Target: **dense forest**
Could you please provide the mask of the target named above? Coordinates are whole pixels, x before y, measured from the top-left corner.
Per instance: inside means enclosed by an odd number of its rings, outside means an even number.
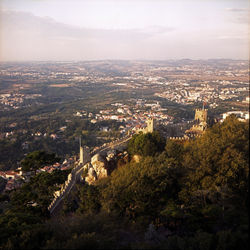
[[[67,177],[68,172],[58,171],[51,173],[41,173],[32,178],[30,182],[23,185],[20,189],[1,195],[0,240],[0,249],[157,249],[178,250],[195,249],[200,250],[229,249],[249,249],[248,234],[249,184],[249,123],[241,122],[231,115],[222,123],[215,124],[205,132],[203,136],[194,140],[182,141],[163,140],[158,132],[134,135],[128,145],[129,158],[119,160],[116,168],[109,177],[96,181],[94,185],[79,183],[69,198],[65,199],[61,215],[51,218],[46,209],[53,196],[53,192]],[[38,205],[32,207],[30,201]]]

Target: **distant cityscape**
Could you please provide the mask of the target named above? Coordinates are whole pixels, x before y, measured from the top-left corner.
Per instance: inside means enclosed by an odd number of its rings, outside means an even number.
[[[176,117],[169,113],[166,105],[162,105],[163,101],[189,106],[205,103],[206,107],[210,109],[216,109],[224,100],[231,104],[228,111],[236,110],[241,117],[248,119],[249,115],[248,109],[249,103],[249,70],[247,61],[221,60],[196,61],[190,60],[180,60],[178,61],[158,61],[154,62],[142,61],[95,61],[91,62],[31,63],[3,63],[0,67],[0,80],[4,87],[0,92],[0,106],[3,111],[8,111],[12,109],[20,109],[43,104],[47,96],[41,90],[41,86],[54,93],[62,89],[66,92],[72,90],[85,92],[86,88],[98,92],[99,86],[103,86],[107,89],[107,93],[130,93],[131,98],[127,98],[122,102],[111,102],[106,104],[93,112],[89,112],[84,109],[76,109],[71,115],[75,117],[89,118],[92,123],[105,120],[113,120],[126,123],[120,127],[120,133],[124,133],[129,129],[145,124],[146,119],[152,117],[165,125],[172,124]],[[0,133],[0,137],[7,137],[13,134],[17,123],[9,123],[9,128],[14,128],[4,133]],[[50,134],[34,131],[33,136],[49,136],[54,139],[59,137],[55,134]],[[66,129],[66,125],[57,129],[61,131]],[[104,126],[103,131],[110,129]],[[222,118],[223,112],[219,116]]]
[[[183,61],[162,63],[130,62],[126,65],[121,64],[115,65],[109,62],[100,62],[95,62],[74,63],[36,64],[38,63],[24,65],[20,64],[14,65],[6,63],[1,65],[0,70],[0,80],[7,80],[11,82],[16,81],[15,85],[15,90],[11,90],[6,89],[1,91],[0,102],[6,108],[10,107],[15,109],[29,105],[25,100],[41,97],[41,94],[20,94],[20,90],[28,89],[31,84],[37,81],[42,82],[55,81],[55,83],[48,85],[53,88],[62,88],[77,87],[78,83],[98,84],[106,84],[111,87],[121,87],[129,89],[143,89],[156,88],[154,95],[181,104],[188,105],[198,101],[209,103],[209,107],[213,108],[217,106],[217,100],[226,100],[234,98],[238,101],[249,102],[249,96],[246,96],[249,89],[248,75],[249,71],[247,61],[231,61],[220,63],[219,68],[216,62]]]

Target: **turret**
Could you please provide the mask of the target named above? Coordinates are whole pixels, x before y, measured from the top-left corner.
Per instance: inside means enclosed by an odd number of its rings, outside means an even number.
[[[207,109],[196,109],[195,112],[195,120],[197,120],[200,124],[200,122],[204,122],[207,123]]]
[[[82,146],[80,146],[80,164],[83,164],[83,154],[84,150]]]
[[[154,120],[155,119],[151,118],[147,120],[147,131],[148,133],[152,133],[154,130]]]

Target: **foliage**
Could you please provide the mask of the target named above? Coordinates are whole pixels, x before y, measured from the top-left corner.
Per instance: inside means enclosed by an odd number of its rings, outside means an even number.
[[[30,153],[21,161],[22,170],[25,171],[35,171],[39,169],[43,166],[47,164],[52,164],[60,160],[56,157],[54,153],[47,153],[43,151],[35,151]]]
[[[167,159],[163,154],[156,157],[147,157],[138,163],[131,163],[114,171],[111,176],[110,181],[106,188],[102,190],[103,200],[102,202],[104,207],[109,211],[118,211],[120,214],[129,216],[132,220],[142,216],[154,218],[156,216],[168,200],[175,197],[179,190],[179,179],[181,176],[181,170],[172,159]]]
[[[44,248],[45,249],[117,249],[117,246],[119,245],[123,246],[129,244],[129,238],[133,238],[133,229],[125,231],[126,223],[122,220],[112,215],[103,213],[100,213],[95,215],[74,215],[70,217],[62,219],[49,222],[48,225],[49,230],[53,232],[53,237],[48,241]]]
[[[245,207],[248,194],[249,156],[249,124],[239,121],[233,116],[226,118],[226,121],[221,124],[217,124],[207,131],[204,136],[188,144],[186,148],[186,152],[184,156],[184,167],[188,169],[189,173],[186,184],[187,188],[193,195],[189,196],[191,197],[197,194],[198,190],[201,194],[201,196],[204,201],[211,195],[216,195],[221,198],[226,195],[235,202],[237,201],[237,205]],[[201,203],[205,205],[206,201]],[[222,193],[226,190],[226,194]]]
[[[165,142],[165,141],[158,132],[154,131],[156,132],[150,133],[145,133],[147,134],[140,133],[133,136],[128,145],[128,151],[131,155],[135,155],[137,154],[143,156],[153,156],[158,152],[162,152],[164,148]]]
[[[20,244],[23,244],[19,241],[22,237],[21,235],[29,234],[34,230],[35,230],[36,225],[40,224],[42,221],[41,217],[37,215],[35,215],[31,212],[25,211],[26,212],[20,211],[7,211],[0,219],[0,240],[1,244],[0,246],[5,246],[4,249],[13,249],[20,248]]]
[[[56,170],[51,173],[42,172],[31,178],[31,180],[23,185],[21,188],[15,191],[10,194],[11,202],[15,209],[24,210],[24,211],[31,208],[27,206],[28,202],[32,201],[33,203],[37,203],[39,208],[44,215],[46,215],[47,208],[53,198],[53,192],[57,190],[60,184],[64,183],[69,173],[68,169],[64,171]]]
[[[0,177],[0,195],[1,193],[4,189],[6,185],[7,182],[4,178]]]
[[[8,210],[1,216],[0,223],[0,237],[1,243],[7,244],[4,248],[26,248],[22,246],[28,247],[30,243],[33,245],[40,244],[44,239],[43,233],[48,234],[44,231],[42,223],[45,219],[49,217],[49,213],[47,208],[53,198],[53,192],[58,189],[58,184],[62,184],[66,179],[69,171],[58,171],[60,170],[49,173],[41,173],[30,179],[30,182],[26,183],[19,189],[10,193],[10,202]],[[32,243],[32,241],[37,237],[40,239],[36,243]]]
[[[69,249],[174,249],[182,250],[191,249],[203,250],[224,249],[248,249],[248,204],[249,124],[238,121],[235,117],[230,117],[220,124],[215,124],[212,128],[208,129],[202,137],[182,143],[167,140],[166,146],[151,134],[134,136],[129,146],[130,154],[140,152],[141,157],[139,162],[130,161],[119,161],[119,165],[108,178],[97,181],[94,185],[79,184],[77,191],[71,198],[67,199],[67,208],[78,207],[64,212],[63,217],[48,220],[45,211],[40,208],[45,208],[52,197],[51,195],[57,187],[55,183],[61,184],[67,176],[57,172],[48,176],[44,173],[38,175],[19,190],[10,195],[10,203],[12,207],[1,216],[0,225],[1,247],[5,249],[22,248]],[[38,202],[38,207],[27,206],[28,201]],[[77,206],[72,202],[78,202]],[[151,152],[147,148],[152,148]]]
[[[183,157],[184,149],[182,144],[175,141],[169,140],[168,140],[165,147],[165,151],[168,158],[172,158],[177,161],[178,161],[179,164],[181,164],[183,160]]]
[[[78,212],[83,213],[95,213],[99,212],[101,206],[100,201],[100,191],[99,191],[97,186],[95,186],[86,184],[81,188],[79,197],[80,199],[80,205],[78,209]]]

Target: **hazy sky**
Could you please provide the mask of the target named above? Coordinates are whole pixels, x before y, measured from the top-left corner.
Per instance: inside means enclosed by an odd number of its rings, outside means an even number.
[[[178,59],[185,58],[198,59],[219,58],[248,59],[249,53],[248,27],[249,17],[249,0],[0,0],[0,61],[13,60],[88,60],[111,59]]]

